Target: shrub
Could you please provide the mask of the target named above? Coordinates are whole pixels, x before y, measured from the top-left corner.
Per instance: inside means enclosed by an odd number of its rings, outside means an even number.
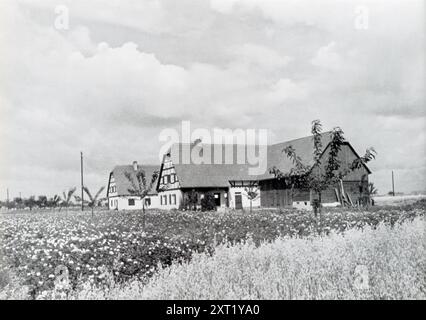
[[[205,194],[203,199],[201,199],[201,210],[204,211],[211,211],[216,210],[216,208],[215,199],[213,195],[214,194],[209,193]]]

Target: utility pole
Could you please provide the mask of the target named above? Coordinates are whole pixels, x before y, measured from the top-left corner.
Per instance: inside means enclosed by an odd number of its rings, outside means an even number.
[[[84,194],[83,190],[84,186],[83,177],[83,152],[79,152],[81,153],[81,211],[85,210],[84,209]]]
[[[392,169],[392,192],[393,196],[395,196],[394,181],[394,173]]]

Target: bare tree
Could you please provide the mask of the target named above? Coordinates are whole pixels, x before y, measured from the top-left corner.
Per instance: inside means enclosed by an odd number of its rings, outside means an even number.
[[[145,203],[143,199],[147,196],[152,189],[158,177],[159,173],[158,171],[154,171],[149,182],[147,182],[145,170],[139,170],[135,175],[136,179],[135,180],[129,172],[125,172],[125,176],[131,184],[131,188],[128,189],[128,191],[131,195],[139,197],[142,202],[142,228],[145,232]]]
[[[250,183],[250,185],[249,186],[245,188],[246,197],[249,199],[250,203],[250,213],[252,213],[252,201],[257,199],[259,196],[259,190],[257,184]]]
[[[87,195],[89,199],[90,200],[85,200],[85,202],[91,209],[91,213],[93,218],[94,210],[94,208],[97,207],[102,200],[103,199],[99,198],[100,194],[102,193],[105,188],[104,186],[99,189],[97,193],[93,196],[92,195],[88,188],[84,186],[83,189],[84,191]],[[76,197],[75,197],[76,199],[78,198]],[[80,200],[81,202],[81,197]]]
[[[66,193],[64,190],[63,195],[63,197],[59,211],[63,207],[68,208],[71,203],[71,201],[72,197],[76,190],[75,186],[74,188],[69,189]]]
[[[58,206],[58,205],[61,201],[61,199],[59,195],[54,195],[53,197],[48,200],[47,204],[52,210]]]

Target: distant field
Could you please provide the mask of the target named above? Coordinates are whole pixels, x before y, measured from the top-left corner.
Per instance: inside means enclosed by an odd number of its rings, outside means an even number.
[[[402,205],[415,203],[417,201],[421,199],[426,199],[426,195],[403,195],[401,196],[378,196],[374,197],[374,201],[376,202],[376,205],[383,206],[383,205],[398,206]]]
[[[388,230],[403,223],[409,223],[417,218],[424,219],[426,200],[402,207],[375,207],[366,212],[355,209],[336,208],[324,210],[320,221],[310,212],[290,210],[263,210],[252,212],[211,212],[151,211],[147,214],[145,235],[141,231],[140,212],[126,212],[104,211],[95,213],[93,218],[89,212],[69,211],[43,211],[6,213],[0,215],[0,289],[3,289],[0,298],[6,298],[19,296],[36,298],[51,293],[57,286],[58,266],[65,267],[69,281],[68,293],[80,290],[82,285],[89,284],[100,287],[130,283],[131,282],[146,283],[158,273],[159,265],[168,266],[174,263],[190,261],[198,253],[216,256],[217,246],[223,243],[234,245],[250,239],[256,246],[266,242],[270,243],[280,238],[289,239],[303,238],[310,239],[331,234],[345,234],[352,229],[360,231],[366,228],[376,228],[380,225],[386,226]],[[19,289],[17,293],[12,288]]]

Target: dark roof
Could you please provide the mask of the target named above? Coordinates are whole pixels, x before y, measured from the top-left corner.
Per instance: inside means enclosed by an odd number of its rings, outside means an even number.
[[[247,180],[249,176],[248,170],[250,166],[245,155],[244,160],[241,164],[238,156],[245,151],[244,146],[238,145],[206,145],[200,144],[196,145],[184,144],[174,144],[171,149],[172,159],[181,188],[202,187],[229,187],[229,180]],[[189,156],[190,152],[197,153],[206,157],[206,159],[210,159],[210,164],[195,164],[192,157],[188,157],[189,163],[185,163],[185,151]],[[227,148],[232,148],[232,160],[228,161],[225,157],[225,152]],[[219,155],[218,150],[221,150],[222,156],[222,163],[214,164],[215,155]]]
[[[268,148],[267,160],[268,162],[268,170],[262,175],[257,178],[260,180],[265,179],[269,179],[274,177],[274,175],[269,173],[269,169],[275,166],[278,169],[283,173],[288,173],[294,166],[292,160],[287,157],[283,151],[286,147],[291,146],[295,149],[296,155],[301,158],[302,162],[305,166],[314,166],[313,153],[313,136],[305,137],[280,143],[271,145]],[[322,133],[322,139],[321,139],[324,151],[328,145],[331,141],[331,132]]]
[[[244,150],[244,146],[238,145],[227,145],[179,144],[175,144],[171,147],[170,152],[181,188],[204,187],[225,187],[229,186],[229,181],[262,180],[274,178],[274,175],[268,172],[274,166],[284,173],[288,173],[294,166],[291,160],[283,154],[283,149],[291,145],[304,164],[308,166],[313,166],[313,135],[301,138],[267,146],[267,163],[265,171],[258,175],[249,175],[249,169],[257,165],[251,165],[245,156],[245,163],[238,163],[236,154]],[[183,153],[196,152],[205,152],[206,158],[210,159],[211,164],[195,164],[192,158],[188,164],[184,162]],[[233,162],[229,164],[224,163],[225,148],[232,148],[233,154]],[[326,132],[322,134],[323,151],[326,149],[331,140],[331,132]],[[222,164],[214,164],[215,153],[221,149],[222,151]],[[254,146],[248,146],[247,149],[253,150]],[[255,155],[259,155],[257,148]],[[207,156],[210,152],[210,157]]]
[[[153,165],[138,165],[138,170],[136,171],[134,170],[133,165],[121,165],[115,167],[111,173],[114,177],[118,195],[123,196],[130,195],[128,189],[132,189],[131,183],[125,175],[125,172],[129,172],[132,178],[137,183],[136,173],[144,170],[147,183],[148,184],[150,183],[153,173],[157,170],[159,170],[159,166]],[[156,182],[155,182],[152,189],[149,194],[157,194],[156,186]]]

